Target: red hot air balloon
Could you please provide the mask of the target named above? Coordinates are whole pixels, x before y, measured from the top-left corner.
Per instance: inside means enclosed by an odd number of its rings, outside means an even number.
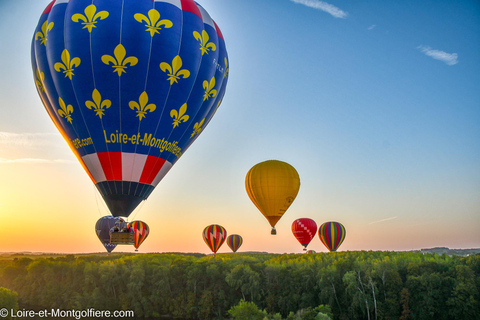
[[[239,249],[243,242],[243,240],[241,236],[236,234],[231,234],[233,235],[228,236],[227,240],[227,244],[231,249],[234,253],[235,252]]]
[[[215,254],[222,245],[227,237],[227,233],[224,227],[221,226],[216,224],[214,224],[207,226],[203,231],[203,238],[205,242],[214,254]]]
[[[317,231],[317,226],[314,220],[307,218],[301,218],[296,220],[292,224],[292,232],[296,238],[304,248],[305,252],[308,245],[314,237]]]
[[[145,222],[141,221],[132,221],[132,222],[128,224],[128,228],[132,229],[134,233],[134,247],[137,249],[134,251],[138,251],[139,246],[142,244],[149,234],[149,227]]]
[[[333,222],[327,222],[322,224],[319,229],[318,233],[321,241],[331,252],[335,252],[345,239],[346,235],[346,230],[344,226],[340,223],[331,221]]]

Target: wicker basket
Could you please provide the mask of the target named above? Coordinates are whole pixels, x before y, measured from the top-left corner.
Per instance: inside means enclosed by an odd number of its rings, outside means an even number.
[[[123,245],[133,245],[134,243],[134,233],[132,232],[111,232],[110,235],[110,244]]]

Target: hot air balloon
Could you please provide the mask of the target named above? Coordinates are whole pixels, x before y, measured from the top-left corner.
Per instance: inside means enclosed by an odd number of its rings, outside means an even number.
[[[116,248],[116,244],[111,244],[110,241],[110,229],[114,227],[115,223],[118,219],[118,217],[108,216],[104,216],[97,221],[95,227],[96,233],[99,239],[104,246],[108,253],[110,253]]]
[[[203,8],[192,0],[126,0],[122,1],[100,0],[91,1],[71,0],[54,0],[46,8],[40,17],[32,42],[31,61],[37,91],[50,117],[98,189],[113,216],[128,217],[141,201],[146,200],[155,187],[209,123],[223,99],[229,73],[229,63],[222,34],[217,25]]]
[[[314,250],[309,250],[305,253],[309,254],[313,254],[317,252]]]
[[[214,254],[215,254],[222,245],[227,237],[227,233],[224,227],[221,226],[216,224],[214,224],[207,226],[203,231],[203,238],[205,242]]]
[[[141,221],[133,221],[128,224],[128,228],[132,229],[134,233],[134,247],[137,249],[134,251],[138,251],[139,246],[141,245],[148,236],[149,234],[149,227],[145,222]]]
[[[295,237],[300,243],[305,248],[303,249],[305,252],[308,245],[314,237],[317,231],[317,226],[314,220],[307,218],[301,218],[295,220],[292,224],[292,232]]]
[[[298,193],[300,185],[300,179],[298,174],[294,167],[287,163],[275,160],[271,160],[259,163],[252,167],[247,173],[245,182],[247,194],[255,205],[269,222],[272,228],[271,234],[276,234],[275,225],[293,202]]]
[[[334,252],[337,250],[344,240],[346,235],[346,229],[340,222],[329,222],[323,223],[320,227],[318,232],[320,239],[324,245],[328,248],[330,252]]]
[[[231,234],[233,235],[228,236],[227,240],[227,244],[233,252],[235,252],[239,249],[243,242],[243,240],[241,236],[236,234]]]

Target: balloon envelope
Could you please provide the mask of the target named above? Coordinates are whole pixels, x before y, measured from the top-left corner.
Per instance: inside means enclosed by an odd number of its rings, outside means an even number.
[[[125,0],[121,1],[101,0],[90,1],[72,0],[54,0],[49,4],[40,17],[32,42],[32,69],[38,93],[50,117],[102,195],[113,216],[127,216],[144,200],[208,124],[220,104],[225,92],[229,71],[229,64],[222,33],[216,24],[204,9],[192,0]]]
[[[293,221],[292,226],[292,233],[304,248],[305,251],[308,245],[314,237],[317,231],[317,226],[314,220],[307,218],[301,218]]]
[[[105,216],[101,218],[96,222],[95,229],[97,236],[101,242],[104,246],[108,253],[112,252],[116,247],[116,244],[110,244],[110,229],[114,227],[115,223],[119,218],[117,217],[109,216]]]
[[[134,233],[134,247],[138,250],[139,247],[149,235],[149,227],[145,222],[141,221],[133,221],[128,224],[128,227],[132,229]]]
[[[300,185],[300,179],[298,174],[294,167],[287,163],[276,160],[269,160],[257,164],[248,171],[245,182],[247,194],[255,205],[269,222],[272,227],[272,234],[274,234],[274,228],[276,224],[293,202],[298,193]]]
[[[331,252],[337,250],[344,240],[346,235],[346,229],[340,222],[327,222],[322,224],[319,229],[318,233],[321,241]]]
[[[228,236],[227,240],[227,244],[233,252],[235,252],[239,249],[243,242],[243,240],[241,236],[236,234],[231,234],[233,235]]]
[[[203,238],[205,242],[212,252],[215,254],[224,242],[227,236],[227,233],[225,229],[221,226],[216,224],[212,224],[212,225],[206,227],[203,231]]]

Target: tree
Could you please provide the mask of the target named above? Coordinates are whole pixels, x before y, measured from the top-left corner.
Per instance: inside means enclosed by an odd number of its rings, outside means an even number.
[[[16,311],[18,308],[18,296],[17,292],[11,290],[3,287],[0,287],[0,305],[1,307],[7,309],[9,314],[11,309],[12,310]],[[12,319],[11,315],[4,317],[6,319]]]
[[[259,309],[256,304],[252,302],[248,302],[241,300],[238,305],[231,308],[227,313],[232,316],[232,319],[241,320],[262,320],[268,316],[266,312]]]

